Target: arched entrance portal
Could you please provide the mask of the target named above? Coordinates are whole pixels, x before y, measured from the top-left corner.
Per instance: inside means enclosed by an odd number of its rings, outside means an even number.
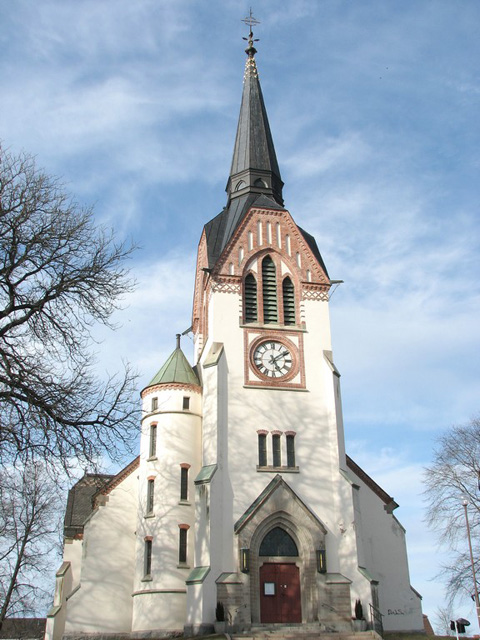
[[[299,567],[294,563],[294,558],[298,558],[298,550],[295,541],[283,528],[277,526],[268,532],[263,539],[259,551],[259,560],[270,560],[261,564],[259,576],[260,588],[260,619],[262,623],[293,623],[302,622],[300,579]],[[270,561],[275,558],[283,559],[277,562]],[[293,562],[284,561],[291,558]]]

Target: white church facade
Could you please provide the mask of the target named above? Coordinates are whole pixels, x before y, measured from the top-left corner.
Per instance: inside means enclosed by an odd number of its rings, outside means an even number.
[[[63,563],[57,573],[57,590],[47,623],[47,640],[83,634],[158,634],[181,631],[191,635],[211,631],[220,602],[230,631],[242,631],[259,624],[309,624],[321,630],[351,631],[356,602],[361,601],[369,627],[389,631],[424,631],[420,597],[410,584],[404,529],[393,513],[398,504],[345,453],[339,375],[332,354],[328,304],[331,282],[314,238],[297,225],[282,201],[282,183],[257,72],[253,39],[250,33],[239,122],[227,190],[227,204],[221,213],[205,225],[198,249],[193,310],[194,364],[188,363],[178,339],[174,352],[142,393],[140,455],[116,476],[87,475],[70,490],[65,521]]]

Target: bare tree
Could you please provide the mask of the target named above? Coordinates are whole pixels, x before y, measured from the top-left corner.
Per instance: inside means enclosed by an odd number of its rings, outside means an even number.
[[[437,635],[448,636],[455,635],[455,632],[451,630],[450,624],[455,618],[453,614],[451,604],[443,607],[439,607],[435,610],[434,615],[433,621],[435,629]]]
[[[115,241],[111,234],[95,226],[91,210],[82,208],[69,197],[60,183],[39,170],[30,155],[15,156],[0,149],[0,461],[39,458],[61,461],[66,467],[70,458],[92,462],[104,451],[113,458],[135,434],[136,413],[132,403],[133,377],[127,366],[121,377],[112,377],[101,383],[93,373],[92,328],[97,322],[110,326],[111,313],[118,307],[123,295],[132,289],[132,281],[123,265],[133,249]]]
[[[480,492],[479,488],[480,468],[480,418],[475,418],[465,425],[453,427],[438,440],[432,464],[426,469],[425,476],[426,485],[425,494],[428,504],[427,518],[429,523],[438,534],[440,542],[448,547],[450,551],[445,557],[449,560],[444,563],[442,574],[446,581],[448,600],[451,605],[456,597],[471,597],[474,592],[474,588],[470,558],[463,501],[468,501],[468,513],[474,558],[480,558]],[[477,559],[475,569],[478,577],[480,574],[480,567]]]
[[[0,471],[0,629],[5,618],[38,613],[51,595],[49,589],[45,587],[45,577],[41,575],[49,570],[54,549],[58,545],[59,517],[59,493],[57,483],[46,473],[44,465],[38,461],[28,463],[20,469],[10,467]]]

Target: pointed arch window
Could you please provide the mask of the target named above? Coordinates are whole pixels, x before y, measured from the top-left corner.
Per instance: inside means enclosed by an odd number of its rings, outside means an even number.
[[[260,546],[259,556],[274,556],[295,557],[299,555],[297,545],[291,536],[281,527],[274,527],[271,531],[266,534]]]
[[[281,323],[286,326],[296,326],[298,322],[298,314],[295,286],[291,275],[282,276],[282,270],[270,255],[266,255],[260,263],[260,273],[248,273],[245,277],[243,287],[243,305],[244,309],[243,318],[244,323],[276,324]]]
[[[258,318],[257,293],[257,283],[255,277],[251,273],[246,276],[245,281],[245,322],[247,323],[256,322]]]
[[[263,320],[265,324],[278,323],[277,293],[276,272],[276,268],[274,263],[270,256],[266,256],[262,262],[263,306],[264,317]]]
[[[287,276],[283,281],[282,285],[283,301],[284,323],[286,325],[294,325],[296,320],[295,315],[295,295],[294,286],[289,276]]]

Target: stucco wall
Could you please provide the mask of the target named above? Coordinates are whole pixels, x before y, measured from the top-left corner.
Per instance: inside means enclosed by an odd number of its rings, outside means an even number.
[[[350,471],[351,474],[359,488],[353,489],[356,505],[356,525],[361,547],[360,561],[373,579],[378,581],[379,610],[383,615],[384,629],[390,631],[423,631],[423,622],[420,599],[410,586],[410,581],[406,543],[405,530],[395,516],[385,511],[385,504],[363,481]]]
[[[137,506],[137,472],[133,471],[116,487],[109,492],[107,503],[95,510],[85,525],[84,531],[82,567],[79,587],[68,600],[67,618],[65,628],[65,634],[97,632],[126,632],[131,630],[132,604],[132,568],[134,564],[135,530]]]

